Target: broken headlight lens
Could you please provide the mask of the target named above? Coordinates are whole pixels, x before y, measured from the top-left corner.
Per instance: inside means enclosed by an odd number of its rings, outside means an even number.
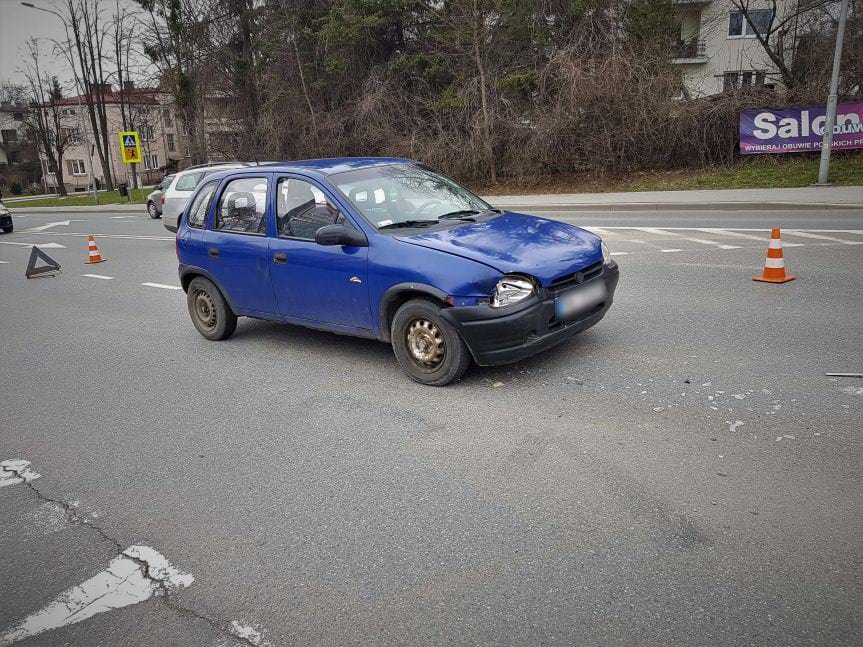
[[[505,276],[498,282],[493,291],[490,303],[491,307],[502,307],[514,304],[519,302],[530,296],[534,291],[534,284],[529,280],[525,278],[512,276]]]

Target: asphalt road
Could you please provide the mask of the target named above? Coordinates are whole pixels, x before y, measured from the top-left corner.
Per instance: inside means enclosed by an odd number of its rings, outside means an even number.
[[[21,634],[19,624],[67,591],[53,618],[59,626],[16,645],[713,645],[859,645],[863,639],[863,451],[863,380],[825,377],[825,372],[863,371],[863,211],[820,212],[553,213],[553,217],[600,229],[622,268],[616,303],[604,321],[564,346],[516,365],[472,370],[460,384],[438,389],[413,384],[400,371],[387,344],[243,319],[235,337],[210,343],[192,329],[178,285],[173,240],[158,221],[127,213],[19,215],[14,234],[0,237],[0,460],[27,460],[39,479],[0,487],[0,645]],[[124,603],[111,593],[91,618],[68,624],[85,587],[131,546],[149,546],[195,582],[174,586],[153,567]],[[780,286],[752,282],[764,261],[769,227],[783,225],[787,267],[799,280]],[[58,278],[24,279],[28,248],[11,242],[63,245],[45,250],[64,266]],[[85,266],[87,232],[96,234],[105,263]],[[84,220],[25,232],[66,218]]]

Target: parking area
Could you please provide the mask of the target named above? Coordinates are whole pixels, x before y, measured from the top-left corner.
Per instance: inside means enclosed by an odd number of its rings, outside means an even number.
[[[545,213],[592,229],[606,240],[622,271],[615,304],[603,322],[561,347],[512,366],[471,369],[461,383],[438,389],[414,384],[400,371],[387,344],[255,320],[241,320],[234,338],[214,344],[193,329],[178,282],[173,237],[143,213],[20,214],[12,235],[0,236],[0,399],[1,461],[10,461],[0,488],[0,644],[43,645],[363,645],[374,644],[855,645],[863,638],[861,560],[863,380],[825,376],[826,372],[860,372],[863,354],[863,211],[832,210],[812,213]],[[781,226],[787,266],[799,279],[784,285],[757,284],[772,226]],[[57,278],[24,279],[31,244],[39,244],[63,266]],[[89,233],[95,234],[105,263],[85,266]]]

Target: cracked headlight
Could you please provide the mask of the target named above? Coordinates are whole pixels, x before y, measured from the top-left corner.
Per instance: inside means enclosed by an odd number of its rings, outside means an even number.
[[[601,242],[601,247],[603,264],[608,265],[611,261],[611,255],[608,247],[604,241]]]
[[[514,304],[519,302],[530,296],[534,291],[534,286],[532,282],[522,277],[505,276],[498,282],[493,291],[490,303],[491,307],[502,307]]]

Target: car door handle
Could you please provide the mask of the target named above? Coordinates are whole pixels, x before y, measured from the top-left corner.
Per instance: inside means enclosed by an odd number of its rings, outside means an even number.
[[[209,248],[208,251],[208,256],[215,258],[219,257],[220,253],[219,249],[215,248]]]
[[[278,252],[273,255],[273,259],[275,263],[282,264],[286,263],[288,259],[287,254],[283,252]]]

